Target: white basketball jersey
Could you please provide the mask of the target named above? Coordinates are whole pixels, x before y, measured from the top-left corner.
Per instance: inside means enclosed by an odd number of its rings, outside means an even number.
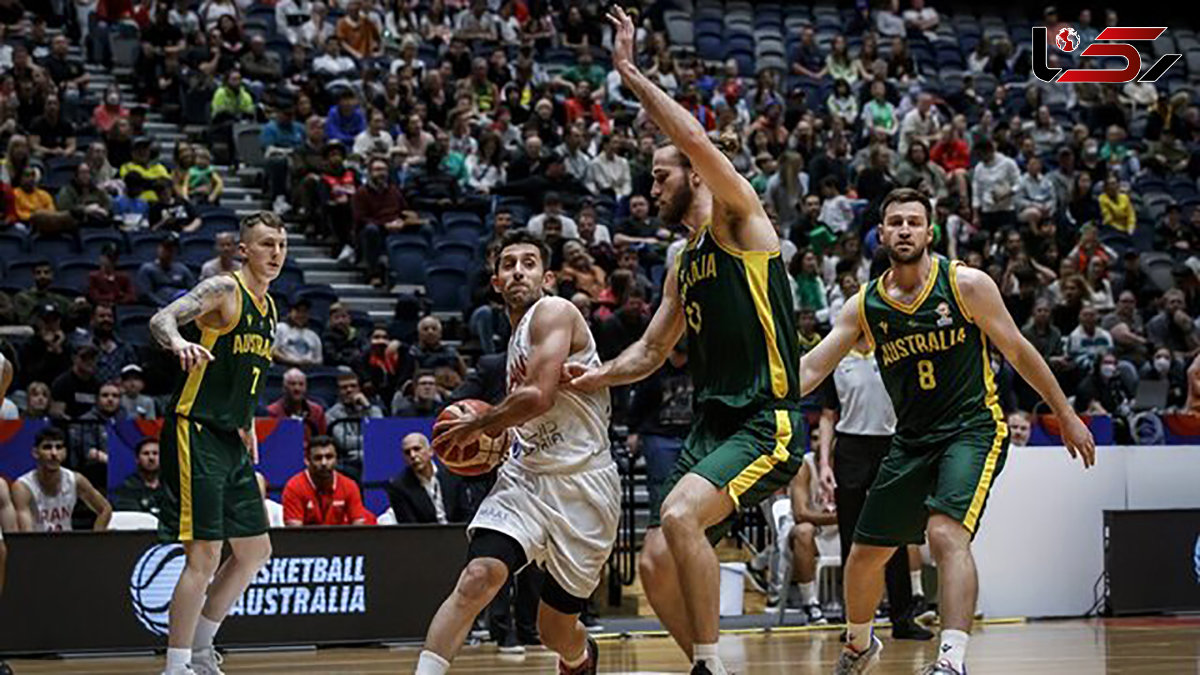
[[[33,511],[35,532],[72,531],[71,516],[76,504],[77,495],[76,475],[72,470],[60,469],[60,480],[58,492],[54,495],[45,492],[37,478],[36,470],[30,471],[17,479],[30,490],[33,496]]]
[[[556,392],[553,408],[513,429],[515,439],[511,463],[526,470],[542,473],[566,473],[607,465],[611,460],[608,430],[611,411],[610,395],[607,388],[588,394],[560,387]],[[541,298],[529,309],[519,323],[509,341],[507,360],[507,389],[510,393],[524,382],[527,363],[531,357],[530,324],[538,308],[548,298]],[[587,347],[568,356],[567,362],[596,367],[601,364],[594,340],[589,331]]]

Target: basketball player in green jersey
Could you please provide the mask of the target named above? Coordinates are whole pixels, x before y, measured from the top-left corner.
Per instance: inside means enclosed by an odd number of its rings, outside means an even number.
[[[696,421],[668,484],[661,510],[653,510],[640,565],[644,589],[660,620],[692,661],[694,674],[726,673],[717,653],[719,622],[719,565],[713,546],[738,507],[750,507],[787,484],[800,467],[805,434],[799,409],[798,344],[790,283],[780,253],[779,239],[752,186],[711,142],[694,116],[638,71],[634,63],[634,25],[619,6],[609,15],[615,29],[613,63],[655,124],[675,145],[660,148],[653,157],[653,194],[664,222],[685,224],[690,240],[665,278],[662,302],[644,335],[617,358],[593,370],[567,369],[574,386],[586,389],[626,384],[645,378],[661,366],[686,329],[688,337],[689,370],[693,379]]]
[[[185,374],[173,397],[160,434],[161,474],[168,495],[160,516],[160,538],[183,543],[187,562],[175,589],[170,606],[166,675],[220,674],[213,648],[213,638],[223,618],[271,554],[265,511],[253,467],[257,460],[257,443],[253,428],[253,414],[271,362],[271,346],[278,314],[267,288],[283,267],[287,251],[285,230],[279,216],[264,210],[241,220],[239,250],[245,261],[240,271],[209,278],[151,318],[150,330],[158,344],[176,355]],[[222,545],[228,539],[233,554],[220,566]]]
[[[1092,435],[1072,409],[1046,363],[1018,329],[1007,310],[995,283],[987,274],[929,253],[933,235],[930,201],[914,189],[897,189],[888,194],[881,205],[880,241],[889,253],[891,268],[846,302],[829,335],[801,360],[800,375],[805,393],[817,387],[862,336],[872,345],[897,416],[896,434],[862,510],[847,563],[845,585],[848,639],[835,671],[838,675],[868,672],[877,662],[883,644],[871,633],[871,622],[883,590],[883,568],[897,546],[920,543],[926,535],[938,567],[941,596],[941,642],[937,659],[922,672],[928,675],[965,675],[964,658],[977,598],[977,575],[970,549],[992,484],[1004,465],[1008,440],[988,351],[989,340],[1046,401],[1061,423],[1063,444],[1089,468],[1096,458]]]

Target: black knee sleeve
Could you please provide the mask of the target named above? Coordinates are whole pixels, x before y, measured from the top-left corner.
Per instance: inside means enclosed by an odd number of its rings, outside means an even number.
[[[475,531],[471,538],[468,550],[468,560],[473,560],[479,558],[493,558],[502,561],[508,569],[510,576],[520,571],[528,562],[524,551],[519,542],[509,535],[495,530],[481,528]]]
[[[586,605],[587,599],[574,596],[564,589],[551,574],[546,573],[541,592],[541,598],[548,606],[561,613],[569,615],[576,615],[582,613]]]

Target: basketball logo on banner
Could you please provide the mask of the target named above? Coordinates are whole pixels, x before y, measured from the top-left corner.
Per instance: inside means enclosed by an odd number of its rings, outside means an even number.
[[[139,621],[151,632],[159,636],[166,636],[168,632],[169,607],[175,586],[184,568],[186,559],[183,546],[177,543],[156,545],[145,551],[134,566],[130,581],[130,591],[134,612]]]

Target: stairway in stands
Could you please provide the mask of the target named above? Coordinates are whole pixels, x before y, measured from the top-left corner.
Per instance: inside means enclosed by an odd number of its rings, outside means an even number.
[[[289,258],[303,270],[306,284],[328,284],[349,309],[366,312],[374,321],[389,322],[393,315],[394,300],[388,291],[373,288],[364,282],[362,273],[357,270],[340,267],[327,248],[307,244],[301,234],[288,233]],[[240,217],[258,210],[273,208],[262,188],[254,184],[252,170],[233,171],[229,166],[215,165],[225,182],[225,189],[221,204],[231,209]],[[147,114],[146,131],[159,148],[159,160],[171,160],[177,143],[187,141],[187,133],[182,126],[164,121],[161,114],[152,111]],[[85,67],[90,76],[89,88],[97,97],[116,80],[127,105],[132,105],[135,99],[132,87],[119,77],[124,74],[119,67],[114,73],[97,64],[89,64]],[[82,58],[81,50],[73,45],[71,55]]]

